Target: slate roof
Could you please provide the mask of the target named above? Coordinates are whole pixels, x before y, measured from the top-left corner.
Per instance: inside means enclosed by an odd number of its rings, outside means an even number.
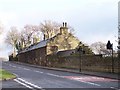
[[[58,35],[62,35],[58,33],[57,35],[53,36],[53,37],[39,42],[35,44],[33,44],[30,46],[19,52],[20,53],[28,52],[29,51],[43,47],[45,47],[49,41],[54,40],[54,37],[55,39]]]
[[[29,51],[43,47],[45,47],[50,40],[51,39],[46,39],[48,40],[44,40],[30,46],[19,52],[19,53],[23,53]]]

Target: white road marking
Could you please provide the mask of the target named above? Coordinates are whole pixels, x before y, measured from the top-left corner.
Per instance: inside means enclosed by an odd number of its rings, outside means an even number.
[[[109,87],[116,90],[120,90],[119,88],[111,87]]]
[[[81,80],[78,78],[68,78],[69,79],[77,81],[88,84],[98,86],[102,86],[99,84],[94,83]],[[63,78],[67,78],[66,77],[63,76]]]
[[[74,80],[85,83],[92,85],[98,86],[102,86],[100,85],[95,83],[89,82],[84,81],[75,79],[70,79],[73,80]],[[65,78],[63,76],[55,75],[56,74],[47,73],[47,75],[58,77]]]
[[[43,90],[45,90],[41,88],[43,87],[40,87],[27,81],[21,78],[19,78],[17,79],[27,84],[33,86],[31,87],[37,88]]]
[[[15,66],[11,66],[15,68],[17,67]]]
[[[29,70],[31,69],[23,68],[25,70]]]
[[[95,83],[83,81],[81,80],[75,80],[78,81],[88,84],[98,86],[102,86],[100,85]],[[73,80],[73,79],[72,78],[72,80]]]
[[[61,76],[49,73],[46,74],[48,75],[58,77],[63,77]]]
[[[18,75],[14,73],[13,74],[18,77]]]
[[[92,83],[93,82],[88,82],[80,80],[76,80],[84,83],[86,83],[91,85],[100,86],[102,86],[100,84]]]
[[[23,67],[18,67],[20,69]]]
[[[7,64],[6,65],[8,64],[4,62],[3,64]]]
[[[110,87],[110,88],[115,89],[114,87]]]
[[[12,66],[10,63],[9,66]]]
[[[73,80],[74,80],[85,83],[92,85],[98,86],[102,86],[100,85],[95,83],[89,82],[84,81],[75,79],[70,79]],[[58,77],[65,78],[63,76],[55,75],[56,74],[47,73],[47,75]]]
[[[21,82],[16,79],[13,80],[20,84],[28,88],[33,89],[33,87],[29,86],[24,83]]]
[[[44,72],[38,71],[33,71],[38,73],[42,73]]]

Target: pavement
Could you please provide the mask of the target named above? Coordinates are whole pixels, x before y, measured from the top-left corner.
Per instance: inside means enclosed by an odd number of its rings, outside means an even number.
[[[87,75],[91,75],[94,76],[107,78],[120,80],[120,72],[119,74],[115,73],[99,72],[85,71],[83,71],[79,72],[78,70],[68,69],[63,68],[59,68],[47,67],[43,66],[33,65],[21,62],[19,62],[11,61],[14,63],[21,64],[34,67],[39,68],[41,68],[51,70],[61,71],[75,73]]]

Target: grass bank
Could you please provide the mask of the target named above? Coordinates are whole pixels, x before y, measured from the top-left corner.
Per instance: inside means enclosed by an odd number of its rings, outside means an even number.
[[[8,80],[16,77],[16,76],[9,72],[5,70],[1,69],[0,70],[0,81],[3,80]]]

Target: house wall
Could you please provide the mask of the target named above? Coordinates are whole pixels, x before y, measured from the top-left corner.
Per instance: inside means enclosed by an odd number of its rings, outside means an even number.
[[[54,52],[55,54],[55,52],[50,50],[51,45],[52,46],[56,46],[57,48],[56,52],[59,51],[69,50],[74,49],[78,46],[79,42],[79,40],[72,35],[69,34],[71,33],[66,33],[68,34],[60,34],[55,37],[47,43],[48,48],[47,51],[47,55],[52,54]],[[66,40],[66,38],[67,38],[67,39]]]
[[[21,62],[33,64],[40,65],[46,65],[46,47],[47,46],[43,47],[29,51],[23,53],[19,53],[18,56],[18,61]]]

